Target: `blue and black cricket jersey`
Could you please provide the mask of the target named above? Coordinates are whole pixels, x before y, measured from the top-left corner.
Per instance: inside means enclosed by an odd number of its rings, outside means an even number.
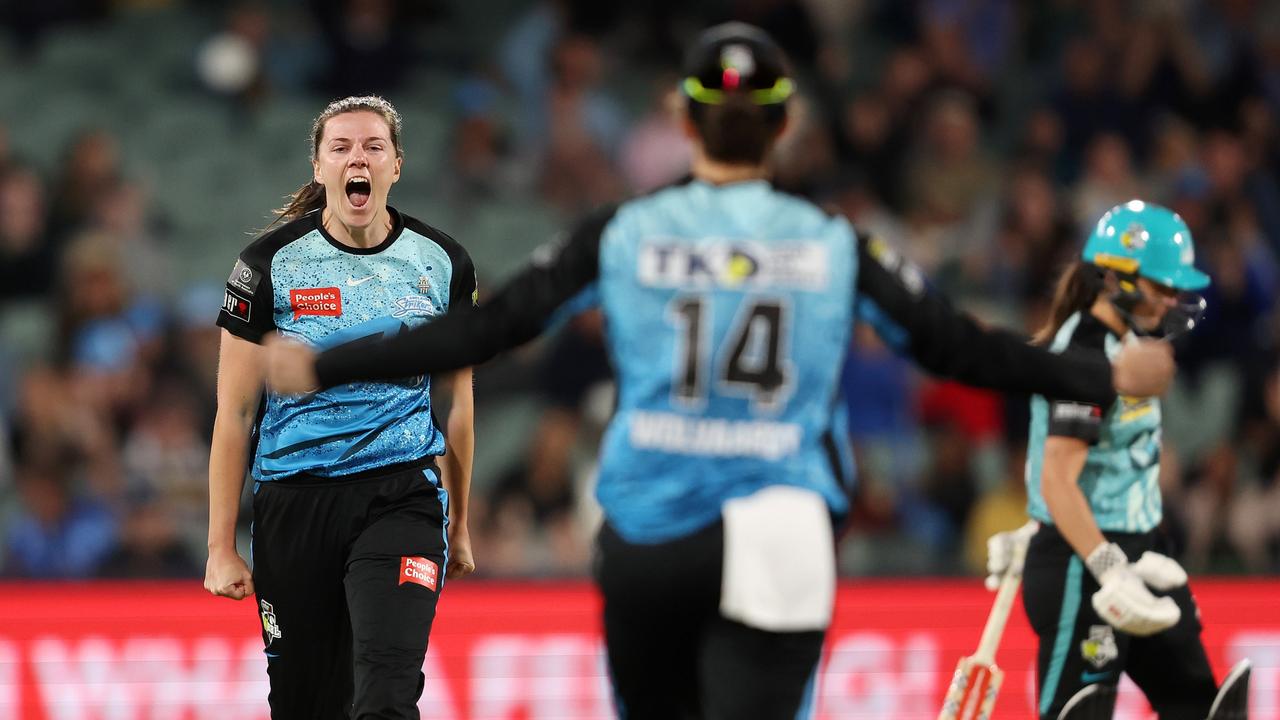
[[[475,271],[468,255],[459,243],[439,230],[390,209],[394,225],[384,243],[362,250],[337,242],[323,227],[317,210],[256,238],[240,255],[227,282],[222,310],[216,323],[234,335],[256,343],[271,330],[321,349],[343,347],[358,348],[430,321],[456,305],[472,305],[476,291]],[[325,477],[337,477],[420,462],[445,453],[445,440],[432,415],[429,374],[388,381],[353,382],[304,396],[267,395],[257,428],[257,449],[251,472],[256,481],[270,481],[300,473]]]
[[[580,224],[563,243],[536,253],[532,263],[478,310],[454,314],[424,328],[359,351],[337,349],[321,355],[316,370],[326,387],[355,378],[393,377],[474,364],[535,337],[559,311],[585,296],[597,298],[606,320],[608,349],[619,381],[618,407],[604,438],[597,494],[608,520],[628,542],[662,542],[690,534],[717,521],[724,501],[781,483],[820,492],[836,516],[846,513],[852,470],[838,381],[855,317],[874,318],[883,336],[934,372],[976,384],[1021,391],[1054,389],[1058,394],[1110,402],[1110,373],[1106,362],[1051,354],[1009,334],[984,330],[928,290],[921,274],[884,243],[858,235],[848,222],[758,180],[719,186],[692,180],[602,211]]]

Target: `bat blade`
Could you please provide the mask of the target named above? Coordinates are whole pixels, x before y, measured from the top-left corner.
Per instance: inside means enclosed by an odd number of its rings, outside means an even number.
[[[961,659],[958,663],[939,715],[939,720],[989,720],[1003,679],[1003,671],[994,664],[982,663],[971,655]]]
[[[939,720],[989,720],[1004,675],[995,663],[995,655],[1020,584],[1028,542],[1022,542],[1014,547],[1012,559],[1000,582],[992,609],[985,624],[976,652],[959,661],[939,715]]]

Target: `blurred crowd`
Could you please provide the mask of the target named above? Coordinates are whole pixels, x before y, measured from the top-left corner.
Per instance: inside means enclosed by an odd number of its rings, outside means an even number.
[[[243,2],[227,10],[191,3],[216,20],[192,61],[194,82],[247,115],[283,97],[315,98],[376,91],[394,101],[414,91],[414,73],[424,67],[447,68],[454,83],[438,109],[450,125],[432,191],[452,204],[533,199],[567,218],[601,203],[653,189],[684,175],[689,155],[674,90],[680,46],[705,24],[734,17],[768,28],[793,58],[801,92],[774,160],[775,182],[848,216],[858,228],[884,237],[925,269],[933,284],[983,319],[1033,333],[1043,323],[1053,283],[1102,211],[1137,196],[1179,211],[1194,232],[1200,264],[1213,278],[1204,322],[1178,345],[1181,376],[1167,399],[1162,469],[1166,525],[1183,561],[1196,572],[1280,572],[1280,107],[1280,6],[1258,0],[1048,0],[1031,4],[1007,0],[739,0],[627,3],[542,0],[507,14],[492,47],[483,51],[414,40],[447,35],[457,9],[447,2],[315,1],[304,11]],[[156,200],[164,191],[129,177],[110,129],[94,129],[86,109],[86,130],[68,141],[58,167],[34,167],[0,130],[0,436],[0,573],[9,577],[184,577],[203,573],[208,444],[212,420],[221,268],[210,268],[210,283],[173,283],[181,241]],[[1028,401],[928,379],[860,326],[844,372],[844,389],[860,468],[854,511],[843,541],[842,568],[856,574],[964,572],[982,567],[985,536],[1023,523]],[[495,576],[584,574],[596,515],[590,499],[595,447],[612,402],[600,318],[587,312],[541,345],[498,361],[478,375],[478,415],[519,393],[534,398],[535,422],[518,434],[516,462],[475,479],[474,539],[480,572]],[[40,38],[75,23],[110,23],[118,4],[63,1],[29,5],[2,18],[21,54],[39,54]],[[467,227],[446,228],[466,244]]]

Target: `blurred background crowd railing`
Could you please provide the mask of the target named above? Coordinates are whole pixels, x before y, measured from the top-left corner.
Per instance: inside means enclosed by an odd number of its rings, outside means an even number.
[[[774,163],[778,185],[813,198],[895,244],[927,270],[934,284],[985,320],[1032,331],[1042,322],[1055,274],[1077,251],[1091,223],[1109,206],[1136,196],[1169,205],[1192,226],[1202,267],[1213,277],[1204,324],[1179,344],[1180,376],[1166,403],[1162,473],[1167,528],[1194,572],[1280,572],[1280,364],[1277,359],[1280,232],[1280,5],[1259,0],[914,0],[648,0],[640,4],[571,0],[220,2],[189,0],[0,1],[0,465],[0,574],[7,577],[199,577],[205,557],[207,467],[222,283],[238,252],[289,193],[309,178],[307,135],[312,117],[333,97],[374,91],[391,99],[405,116],[405,170],[390,202],[458,237],[477,261],[482,295],[583,210],[681,177],[688,159],[674,90],[680,46],[708,23],[735,17],[769,29],[794,59],[802,91]],[[852,575],[974,572],[982,563],[986,535],[1022,523],[1027,401],[926,379],[860,327],[843,376],[860,475],[851,527],[842,542],[842,571]],[[584,575],[597,514],[590,499],[595,447],[612,402],[600,317],[587,313],[554,337],[480,369],[477,384],[477,448],[472,531],[480,572],[492,576]]]

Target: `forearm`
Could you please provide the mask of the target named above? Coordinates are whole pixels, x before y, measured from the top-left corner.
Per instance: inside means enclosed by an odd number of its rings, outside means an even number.
[[[330,349],[320,354],[316,361],[316,375],[321,387],[326,388],[359,380],[391,380],[418,375],[449,371],[483,363],[502,350],[519,344],[537,335],[538,328],[518,328],[499,306],[488,306],[483,308],[458,310],[432,322],[378,342],[356,342]]]
[[[450,521],[457,527],[465,528],[469,517],[469,493],[472,475],[474,444],[474,412],[471,391],[471,376],[468,371],[464,377],[456,378],[455,383],[464,384],[465,388],[455,393],[446,424],[446,453],[443,459],[442,482],[449,495]]]
[[[209,515],[208,546],[211,552],[217,550],[235,550],[238,513],[248,459],[248,448],[251,424],[247,424],[240,418],[231,417],[220,411],[215,422],[209,465]]]
[[[474,437],[471,432],[465,432],[450,423],[449,438],[447,442],[447,452],[443,459],[442,482],[449,495],[449,506],[450,522],[465,527],[469,516],[469,491],[471,482],[472,460]]]
[[[589,216],[570,235],[566,243],[539,253],[481,307],[457,307],[445,316],[384,341],[370,344],[355,343],[327,350],[317,358],[315,372],[321,387],[329,387],[359,380],[385,380],[446,371],[482,364],[504,350],[512,349],[538,336],[560,307],[597,279],[599,272],[599,247],[604,229],[615,211],[611,206]]]
[[[896,349],[912,356],[926,371],[972,385],[1007,391],[1024,392],[1106,405],[1114,400],[1111,365],[1103,358],[1079,357],[1070,352],[1059,355],[1029,344],[1025,338],[1006,331],[984,328],[971,317],[956,310],[946,299],[928,290],[921,274],[878,240],[861,241],[857,289],[893,327],[890,334],[905,336]],[[884,337],[887,328],[876,327]]]
[[[1078,473],[1067,473],[1046,462],[1042,482],[1042,494],[1054,524],[1080,558],[1085,558],[1105,540],[1097,524],[1088,502],[1078,484]]]
[[[958,332],[950,349],[937,348],[936,340],[927,340],[916,356],[927,369],[967,384],[1006,391],[1042,394],[1052,397],[1109,405],[1115,398],[1112,382],[1112,367],[1105,360],[1068,351],[1062,354],[1052,353],[1043,348],[1029,344],[1026,339],[1006,331],[981,329],[971,319],[965,318],[959,322],[969,326]]]

